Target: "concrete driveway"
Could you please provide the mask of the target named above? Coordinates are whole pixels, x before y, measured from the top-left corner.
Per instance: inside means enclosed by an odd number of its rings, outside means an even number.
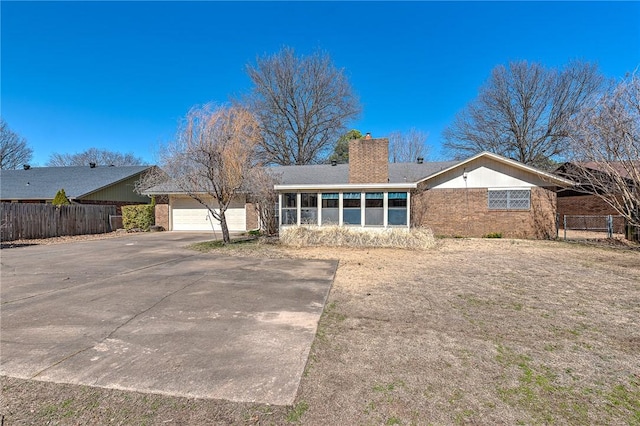
[[[192,397],[268,403],[282,405],[293,403],[310,348],[337,266],[335,261],[237,258],[198,253],[182,248],[189,243],[211,239],[211,235],[166,232],[131,235],[103,240],[5,249],[1,251],[1,299],[0,374],[21,378]]]

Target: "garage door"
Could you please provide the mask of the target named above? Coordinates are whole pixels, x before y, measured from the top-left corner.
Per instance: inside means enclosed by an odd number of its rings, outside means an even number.
[[[219,222],[211,217],[207,209],[199,203],[191,198],[183,197],[172,197],[171,201],[173,226],[172,229],[176,231],[211,231],[213,224],[213,229],[217,230],[221,229]],[[243,200],[235,200],[230,205],[226,212],[227,225],[230,231],[246,231],[246,226],[245,205]]]

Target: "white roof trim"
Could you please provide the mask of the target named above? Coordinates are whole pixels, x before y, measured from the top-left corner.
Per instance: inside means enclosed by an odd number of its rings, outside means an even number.
[[[576,186],[575,182],[569,180],[535,168],[497,154],[486,151],[484,151],[466,159],[448,168],[442,170],[422,179],[417,181],[416,184],[418,184],[432,179],[442,174],[460,167],[482,157],[489,157],[499,162],[507,164],[519,169],[524,170],[536,175],[542,179],[561,186]]]
[[[377,184],[329,184],[325,185],[309,184],[299,185],[293,184],[281,185],[275,185],[274,188],[277,191],[316,190],[338,192],[341,190],[367,190],[371,189],[380,190],[408,190],[417,188],[417,183],[379,183]]]

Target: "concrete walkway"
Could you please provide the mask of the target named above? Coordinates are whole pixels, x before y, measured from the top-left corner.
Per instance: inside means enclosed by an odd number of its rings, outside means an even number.
[[[211,239],[211,235],[166,232],[132,235],[105,240],[5,249],[0,252],[1,272],[0,374],[22,378],[182,396],[268,403],[282,405],[293,403],[310,348],[337,266],[335,261],[239,258],[202,254],[181,248],[189,243]]]

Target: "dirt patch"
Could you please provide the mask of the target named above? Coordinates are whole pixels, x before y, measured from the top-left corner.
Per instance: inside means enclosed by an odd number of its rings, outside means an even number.
[[[60,244],[72,242],[96,240],[112,238],[128,235],[127,231],[121,230],[107,233],[97,234],[92,234],[68,236],[64,236],[40,239],[25,239],[2,242],[0,245],[0,249],[5,249],[29,246],[34,245],[47,245]]]
[[[287,248],[271,245],[242,245],[214,250],[220,255],[340,259],[340,265],[315,340],[294,407],[284,407],[187,399],[2,378],[2,411],[7,424],[71,424],[99,423],[126,424],[284,424],[298,421],[304,424],[628,424],[640,423],[640,257],[637,252],[549,241],[442,239],[434,250]]]

